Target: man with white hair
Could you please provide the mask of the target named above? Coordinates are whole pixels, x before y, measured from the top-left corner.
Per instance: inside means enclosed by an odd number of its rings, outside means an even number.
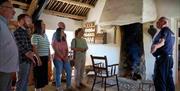
[[[152,53],[154,57],[156,57],[154,72],[154,79],[155,90],[158,91],[175,91],[175,88],[173,79],[172,75],[173,61],[173,56],[172,58],[173,52],[173,48],[175,40],[175,38],[174,34],[167,25],[168,21],[169,20],[165,17],[160,17],[156,24],[157,28],[161,29],[160,30],[160,31],[156,37],[154,39],[151,49],[151,53]]]
[[[15,12],[13,6],[9,0],[0,0],[0,51],[0,82],[0,91],[10,91],[11,83],[11,77],[13,72],[17,72],[19,69],[18,58],[18,48],[14,39],[13,33],[9,30],[8,24],[11,19],[12,19],[15,14]]]

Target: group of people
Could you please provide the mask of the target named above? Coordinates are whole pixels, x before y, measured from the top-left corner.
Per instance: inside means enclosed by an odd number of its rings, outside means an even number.
[[[48,37],[45,33],[45,23],[41,20],[36,20],[33,24],[31,17],[27,14],[21,14],[17,17],[18,25],[14,32],[10,31],[9,27],[9,23],[15,14],[15,10],[14,10],[13,6],[9,0],[1,0],[0,3],[0,50],[1,48],[0,55],[0,91],[11,91],[12,75],[12,74],[16,73],[16,79],[17,77],[16,86],[16,91],[28,91],[28,79],[30,71],[31,66],[33,65],[33,74],[35,86],[35,91],[43,91],[44,87],[48,84],[48,62],[50,59],[50,44],[48,38]],[[55,75],[56,87],[57,91],[62,91],[63,89],[61,85],[61,75],[63,69],[64,69],[66,73],[67,84],[67,88],[72,88],[71,83],[71,69],[70,62],[68,58],[68,47],[66,37],[66,35],[64,31],[65,29],[65,25],[63,22],[59,22],[58,27],[52,38],[52,46],[55,52],[54,55],[53,60],[56,70],[55,72],[56,76]],[[78,28],[75,32],[75,36],[76,36],[72,41],[71,49],[74,51],[75,55],[75,77],[76,87],[80,88],[81,85],[85,85],[82,82],[85,64],[85,57],[88,47],[85,39],[82,38],[82,37],[84,33],[84,29],[82,28]],[[30,33],[33,32],[32,34]]]
[[[64,31],[65,29],[65,24],[63,22],[59,22],[58,24],[58,28],[57,28],[55,33],[53,35],[52,42],[52,46],[55,52],[54,55],[54,60],[53,60],[55,68],[55,77],[56,87],[57,91],[62,91],[63,89],[61,85],[61,75],[63,70],[65,70],[66,74],[66,88],[68,89],[72,89],[71,82],[71,67],[70,62],[68,58],[68,47],[66,37],[66,35]],[[84,31],[84,29],[82,28],[77,28],[79,29],[75,30],[75,37],[71,42],[71,50],[75,51],[74,52],[74,60],[73,60],[75,64],[75,84],[77,88],[80,88],[86,85],[83,82],[83,75],[85,66],[86,52],[88,48],[87,44],[85,39],[83,39]]]
[[[17,72],[17,76],[16,91],[27,91],[28,79],[30,67],[32,65],[34,65],[33,71],[34,75],[35,83],[35,91],[43,91],[43,89],[48,83],[48,63],[50,56],[50,52],[49,48],[50,44],[46,34],[45,33],[45,23],[41,20],[36,20],[33,25],[30,15],[24,14],[20,14],[18,17],[18,27],[13,33],[9,30],[8,23],[13,17],[15,13],[13,6],[9,0],[1,0],[0,3],[0,62],[0,91],[10,91],[11,83],[11,79],[12,73]],[[154,83],[156,91],[175,91],[175,88],[172,75],[173,61],[173,46],[175,41],[175,37],[173,32],[169,29],[167,25],[168,21],[166,17],[161,17],[158,21],[156,25],[161,31],[155,37],[151,48],[151,52],[156,59],[154,71]],[[53,60],[56,70],[55,72],[56,76],[55,78],[57,91],[62,91],[63,89],[61,85],[61,79],[60,75],[61,75],[63,69],[66,71],[67,88],[71,88],[71,70],[70,63],[68,57],[68,47],[66,37],[67,37],[64,31],[65,29],[65,25],[63,22],[59,22],[58,27],[52,38],[52,46],[55,52]],[[84,71],[86,54],[88,47],[85,39],[82,38],[84,31],[82,28],[78,28],[75,32],[75,37],[71,43],[71,48],[75,54],[75,77],[76,87],[79,88],[84,85],[82,81]],[[32,25],[34,31],[31,36],[28,32],[32,29]]]
[[[33,72],[34,73],[35,85],[36,91],[42,91],[43,87],[48,84],[48,77],[47,79],[48,74],[47,70],[48,70],[47,65],[49,54],[49,43],[46,35],[45,34],[45,28],[44,24],[42,20],[37,20],[33,25],[31,17],[27,14],[21,14],[17,17],[18,25],[18,26],[14,32],[10,32],[8,24],[11,19],[12,19],[15,14],[15,12],[13,6],[10,1],[6,0],[1,0],[0,5],[1,10],[0,11],[0,19],[1,43],[1,47],[0,47],[2,50],[0,54],[0,60],[1,58],[0,67],[0,79],[2,82],[0,85],[0,91],[11,91],[11,85],[12,77],[11,77],[13,73],[17,73],[16,78],[17,78],[16,85],[16,91],[27,91],[28,83],[28,79],[31,65],[35,66],[34,67]],[[28,33],[32,31],[31,29],[34,24],[34,33],[31,35]]]

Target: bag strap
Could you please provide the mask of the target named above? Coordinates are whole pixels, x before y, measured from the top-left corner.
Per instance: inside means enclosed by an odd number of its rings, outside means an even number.
[[[75,53],[77,52],[73,51],[73,59],[75,59]],[[76,47],[76,38],[74,39],[75,43],[74,42],[75,45],[75,49]]]

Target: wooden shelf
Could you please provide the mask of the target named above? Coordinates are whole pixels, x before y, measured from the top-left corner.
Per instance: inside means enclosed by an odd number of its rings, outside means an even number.
[[[96,26],[94,22],[87,22],[89,23],[85,23],[84,26],[85,30],[84,37],[86,39],[87,43],[94,43],[95,41],[96,30]]]
[[[94,22],[87,22],[89,23],[85,23],[84,26],[85,30],[84,37],[85,38],[87,43],[91,43],[106,44],[107,42],[107,33],[97,33],[97,27]]]
[[[95,39],[95,43],[102,44],[107,44],[107,33],[98,33],[100,34],[96,34]]]

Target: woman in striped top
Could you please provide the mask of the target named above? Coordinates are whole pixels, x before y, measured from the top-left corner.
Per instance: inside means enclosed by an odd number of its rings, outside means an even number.
[[[36,53],[38,61],[39,59],[41,63],[40,64],[42,65],[36,65],[38,64],[40,63],[37,63],[33,70],[34,74],[35,84],[35,91],[43,91],[43,89],[48,83],[48,60],[50,56],[49,57],[50,53],[49,46],[50,44],[46,34],[45,33],[45,25],[43,21],[41,20],[37,20],[34,24],[34,28],[35,28],[33,36],[32,34],[31,42],[33,46],[33,50],[35,54]]]

